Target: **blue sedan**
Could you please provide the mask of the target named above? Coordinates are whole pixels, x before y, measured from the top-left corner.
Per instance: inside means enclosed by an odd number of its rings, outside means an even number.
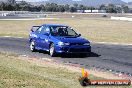
[[[30,46],[30,50],[32,51],[41,50],[48,51],[49,53],[52,57],[56,55],[56,54],[69,53],[77,53],[86,54],[90,52],[91,52],[91,48],[90,43],[89,41],[81,37],[81,34],[77,34],[71,27],[63,25],[53,24],[43,24],[45,25],[37,26],[33,26],[31,30],[31,32],[29,36]]]

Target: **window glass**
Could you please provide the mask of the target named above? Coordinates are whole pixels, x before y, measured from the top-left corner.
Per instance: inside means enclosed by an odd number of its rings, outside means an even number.
[[[72,28],[63,26],[59,26],[59,27],[56,26],[54,27],[49,28],[51,29],[51,35],[56,36],[73,36],[73,37],[78,35]]]
[[[43,27],[40,27],[40,28],[35,31],[39,33],[41,32]]]
[[[45,32],[50,32],[50,31],[49,27],[46,27],[45,30]]]
[[[65,29],[65,30],[67,34],[67,35],[72,36],[77,35],[77,34],[72,28],[69,28]]]

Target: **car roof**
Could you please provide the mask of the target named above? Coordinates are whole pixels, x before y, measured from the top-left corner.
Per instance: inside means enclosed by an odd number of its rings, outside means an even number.
[[[44,24],[41,26],[50,26],[48,27],[53,26],[66,26],[67,28],[67,25],[59,24]]]

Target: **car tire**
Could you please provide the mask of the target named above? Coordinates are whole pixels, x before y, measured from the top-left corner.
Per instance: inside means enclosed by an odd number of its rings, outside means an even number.
[[[35,43],[36,42],[32,41],[30,43],[30,49],[33,53],[34,52],[36,51],[35,47]]]
[[[56,55],[55,50],[55,48],[53,42],[50,46],[49,53],[51,57],[54,57]]]

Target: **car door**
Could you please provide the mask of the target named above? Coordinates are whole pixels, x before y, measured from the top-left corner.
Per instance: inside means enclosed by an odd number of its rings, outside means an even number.
[[[49,27],[45,26],[43,26],[39,36],[40,41],[39,39],[40,45],[40,46],[43,50],[47,50],[48,52],[50,42],[49,41],[49,37],[50,31]]]
[[[35,39],[35,46],[38,48],[36,49],[41,49],[41,41],[40,37],[41,35],[41,31],[43,27],[41,25],[41,27],[37,29],[33,35],[35,36],[34,41]]]

